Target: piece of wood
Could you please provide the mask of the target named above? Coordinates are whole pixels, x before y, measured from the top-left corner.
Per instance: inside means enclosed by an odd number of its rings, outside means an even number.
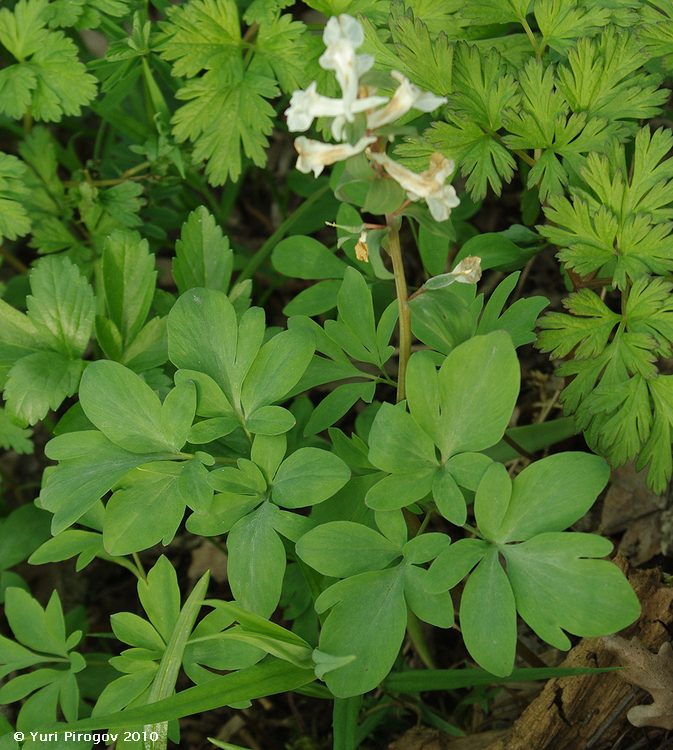
[[[589,750],[603,746],[616,739],[629,725],[625,716],[628,709],[642,702],[645,694],[626,683],[616,674],[608,673],[550,680],[539,695],[528,707],[506,735],[486,745],[482,750]],[[626,637],[636,636],[649,650],[657,651],[663,642],[671,639],[667,628],[673,626],[673,587],[662,583],[659,570],[637,570],[626,573],[642,604],[643,610],[640,620],[622,633]],[[615,665],[615,658],[600,639],[586,639],[572,649],[561,667],[602,667]],[[449,750],[462,750],[452,741],[448,746]],[[622,568],[626,568],[626,561],[622,558],[617,561]]]

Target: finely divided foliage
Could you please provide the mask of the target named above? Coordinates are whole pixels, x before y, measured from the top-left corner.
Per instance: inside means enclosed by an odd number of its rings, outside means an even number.
[[[0,11],[0,129],[11,136],[0,156],[0,447],[24,454],[43,444],[49,464],[33,496],[22,486],[0,515],[0,593],[8,628],[0,638],[0,704],[14,704],[11,724],[0,714],[0,746],[14,749],[12,730],[146,726],[151,738],[124,743],[124,748],[162,750],[180,737],[176,718],[306,687],[334,701],[334,747],[353,750],[372,724],[357,725],[359,698],[371,690],[369,718],[393,711],[385,691],[410,692],[404,639],[427,666],[434,663],[419,620],[464,643],[468,656],[493,678],[524,679],[515,669],[519,617],[541,641],[564,651],[575,637],[613,633],[638,619],[639,603],[602,537],[572,530],[606,487],[612,467],[634,460],[656,492],[664,492],[673,472],[673,377],[667,368],[673,352],[673,135],[645,122],[664,113],[673,49],[673,12],[661,0],[311,0],[294,4],[285,0],[10,0]],[[41,600],[14,567],[72,560],[79,574],[97,558],[137,577],[138,607],[111,615],[109,641],[91,640],[83,611],[64,612],[58,592]],[[522,384],[518,348],[532,343],[558,361],[565,417],[512,427]],[[187,591],[174,568],[175,548],[186,539],[227,553],[226,586],[210,587],[207,572]],[[569,291],[560,310],[540,315],[550,300],[524,294],[530,263],[551,246]],[[521,218],[503,231],[479,232],[473,219],[509,186],[506,215]],[[596,455],[553,448],[581,432]],[[448,726],[424,704],[420,715]],[[490,271],[487,295],[476,283]]]

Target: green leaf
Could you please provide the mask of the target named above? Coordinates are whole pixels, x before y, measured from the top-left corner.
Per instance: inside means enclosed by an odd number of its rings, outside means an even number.
[[[183,382],[177,384],[166,396],[161,408],[161,422],[163,434],[170,445],[182,447],[187,441],[195,415],[196,405],[196,389],[193,382]]]
[[[512,482],[511,499],[507,498],[509,487],[503,476],[498,486],[484,487],[484,503],[480,506],[485,508],[489,498],[499,508],[496,516],[491,509],[484,519],[488,518],[488,524],[498,542],[524,540],[542,532],[561,531],[585,515],[607,483],[609,476],[609,466],[600,457],[585,453],[565,452],[546,457],[529,465]],[[481,483],[476,495],[482,494]],[[487,474],[481,482],[488,482]]]
[[[151,547],[160,542],[167,545],[172,541],[184,515],[185,503],[178,484],[182,466],[173,462],[151,462],[128,474],[118,486],[106,506],[103,524],[103,541],[106,552],[115,556],[125,555]]]
[[[369,571],[383,569],[400,556],[400,550],[391,542],[379,533],[364,525],[347,521],[336,521],[322,524],[305,534],[296,545],[297,554],[309,565],[323,575],[334,577],[346,578]]]
[[[231,405],[237,403],[236,395],[245,372],[238,375],[235,365],[238,341],[238,324],[234,308],[225,294],[216,290],[192,289],[180,296],[168,315],[168,346],[170,359],[176,367],[203,373],[211,378],[222,390]],[[200,410],[202,416],[220,416],[220,414],[207,414]],[[255,337],[261,346],[261,337],[258,332]],[[199,402],[202,392],[199,388]]]
[[[140,465],[165,456],[154,454],[131,453],[112,443],[99,432],[86,430],[62,435],[51,440],[47,445],[45,451],[48,457],[60,461],[59,466],[50,469],[45,479],[40,495],[41,506],[54,514],[51,533],[56,534],[68,527],[83,515],[130,470]]]
[[[486,539],[495,539],[502,526],[506,514],[510,505],[510,499],[512,492],[512,483],[506,468],[501,464],[493,462],[486,470],[478,486],[475,497],[474,506],[475,517],[480,530]],[[545,507],[547,503],[539,503],[538,512],[545,515],[550,511]],[[540,462],[536,462],[533,466],[539,466]]]
[[[137,725],[171,720],[214,709],[223,705],[234,704],[264,696],[287,692],[304,686],[316,680],[313,671],[297,667],[285,662],[269,660],[260,665],[247,668],[235,673],[217,677],[199,685],[180,692],[168,698],[113,714],[102,715],[72,723],[68,729],[86,731],[98,729],[103,725],[110,729],[124,728],[131,725]]]
[[[96,80],[78,59],[75,43],[61,32],[47,30],[46,0],[19,0],[12,12],[7,8],[0,10],[0,43],[16,61],[3,70],[0,80],[0,112],[17,120],[29,111],[36,120],[60,121],[64,115],[79,115],[82,106],[94,100],[96,92]]]
[[[114,635],[122,642],[129,645],[154,651],[164,652],[165,643],[155,628],[146,620],[139,616],[129,612],[118,612],[111,615],[110,622]]]
[[[454,284],[439,290],[429,291],[417,297],[410,302],[412,331],[422,342],[444,354],[448,354],[454,347],[475,335],[481,303],[475,299],[475,291],[473,286]]]
[[[17,588],[9,588],[5,594],[5,612],[8,622],[18,641],[25,646],[36,651],[63,656],[67,656],[65,624],[58,594],[54,592],[46,608],[42,608],[39,603],[24,590]]]
[[[607,555],[612,546],[609,541],[590,534],[560,533],[543,533],[521,544],[505,546],[502,550],[507,562],[508,574],[521,616],[541,638],[555,647],[566,650],[572,645],[563,630],[576,635],[591,637],[616,632],[631,624],[639,616],[640,606],[637,598],[623,574],[612,562],[583,558]]]
[[[30,557],[28,563],[36,565],[40,565],[51,562],[59,562],[77,556],[76,571],[80,571],[84,568],[96,557],[105,556],[101,534],[87,531],[70,529],[62,532],[44,542]]]
[[[592,357],[601,353],[606,347],[612,332],[620,320],[620,316],[610,310],[597,294],[588,289],[582,289],[562,301],[571,314],[549,313],[540,320],[541,330],[537,344],[542,351],[549,352],[555,358],[561,358],[573,351],[575,358]]]
[[[485,541],[478,539],[461,539],[444,550],[431,565],[426,586],[429,592],[438,593],[452,588],[462,580],[484,557],[490,549],[490,545]]]
[[[394,53],[398,59],[394,66],[395,70],[401,67],[412,81],[423,89],[439,95],[445,95],[451,93],[452,85],[453,47],[444,32],[437,34],[430,30],[432,17],[430,8],[414,3],[413,7],[408,2],[406,13],[399,12],[396,6],[391,6],[392,15],[389,19],[394,45]],[[450,22],[450,17],[440,20],[440,28],[449,28],[443,24]]]
[[[416,421],[407,413],[401,405],[394,406],[384,402],[378,411],[371,428],[369,439],[370,446],[369,459],[376,467],[391,473],[412,473],[437,468],[437,461],[433,441],[418,425]]]
[[[129,451],[142,453],[179,451],[182,446],[172,442],[177,437],[166,433],[162,420],[162,406],[157,395],[141,378],[126,367],[110,361],[98,361],[90,364],[82,378],[80,389],[80,402],[87,417],[112,442]]]
[[[353,268],[347,268],[338,296],[338,321],[327,320],[325,324],[325,331],[329,337],[346,351],[352,357],[358,360],[371,363],[381,367],[390,357],[394,350],[386,344],[379,346],[371,292],[363,276]]]
[[[272,130],[274,110],[267,100],[277,97],[278,89],[273,79],[244,69],[241,60],[229,62],[228,67],[209,70],[202,76],[189,81],[176,94],[177,100],[188,102],[178,108],[173,118],[173,132],[178,143],[190,140],[194,145],[194,160],[207,161],[206,174],[212,186],[222,185],[228,180],[237,180],[242,172],[241,149],[256,166],[265,166],[269,134]]]
[[[432,482],[435,472],[433,468],[415,472],[392,474],[381,479],[368,490],[365,499],[366,505],[370,508],[377,511],[391,511],[400,509],[424,498],[428,495],[432,487]]]
[[[219,2],[212,0],[196,0],[183,6],[174,6],[168,13],[169,23],[163,24],[164,37],[159,48],[163,58],[173,63],[173,73],[179,77],[193,77],[202,70],[218,66],[226,61],[238,47],[240,42],[240,29],[237,9],[234,0],[223,0]]]
[[[424,532],[404,543],[403,552],[406,561],[413,564],[422,564],[434,559],[450,545],[450,539],[446,534],[438,532]]]
[[[531,4],[531,0],[495,0],[485,0],[477,4],[468,6],[465,10],[466,16],[473,22],[482,24],[503,23],[524,20]]]
[[[31,222],[23,203],[29,192],[23,182],[27,171],[24,164],[14,156],[0,152],[0,240],[4,238],[13,240],[28,233],[31,227]],[[10,99],[3,97],[3,101],[16,102],[16,93],[9,92]],[[2,96],[3,86],[3,71],[0,71],[0,96]]]
[[[315,603],[318,613],[332,608],[323,625],[320,637],[320,650],[333,656],[342,657],[355,656],[354,661],[325,675],[324,680],[334,695],[343,698],[361,694],[373,689],[387,676],[396,658],[404,636],[407,618],[407,611],[404,595],[404,565],[390,569],[364,573],[338,582],[323,592]]]
[[[19,507],[0,522],[0,535],[3,541],[2,549],[0,553],[0,571],[6,570],[23,561],[49,537],[49,515],[30,504]]]
[[[350,471],[346,464],[337,456],[327,451],[315,448],[308,447],[297,450],[282,462],[273,480],[272,491],[272,499],[280,506],[293,509],[317,504],[338,492],[346,483],[350,477]]]
[[[445,460],[453,453],[482,450],[495,444],[503,435],[511,416],[518,394],[520,377],[518,360],[510,338],[505,332],[495,332],[482,336],[477,336],[455,348],[449,355],[440,369],[438,375],[442,422],[447,426],[439,446]]]
[[[313,338],[306,330],[293,329],[279,333],[261,347],[248,372],[241,393],[241,402],[246,414],[251,415],[259,408],[284,398],[299,381],[313,357],[315,346]]]
[[[466,648],[475,661],[486,670],[498,676],[505,676],[511,673],[514,663],[517,636],[515,598],[507,575],[500,564],[497,550],[493,549],[484,557],[466,583],[461,599],[460,608],[460,621],[461,631]]]
[[[534,9],[536,19],[545,43],[557,52],[566,53],[573,40],[579,37],[592,36],[602,27],[606,26],[611,19],[608,8],[587,6],[583,7],[575,3],[562,3],[557,0],[537,0]]]
[[[84,364],[81,360],[72,360],[56,352],[36,352],[20,359],[9,371],[5,387],[4,396],[10,413],[22,422],[32,425],[45,417],[49,411],[58,409],[66,398],[76,394]]]
[[[331,426],[347,413],[360,400],[371,403],[375,393],[376,385],[374,382],[350,383],[338,386],[319,402],[304,429],[304,436],[313,435],[322,431]]]
[[[361,208],[365,212],[377,215],[381,215],[392,213],[402,206],[406,198],[405,192],[401,185],[395,180],[387,178],[369,180],[369,185]]]
[[[282,542],[273,527],[273,505],[266,502],[260,508],[245,516],[234,525],[230,532],[227,540],[228,560],[228,576],[232,592],[242,607],[264,617],[269,617],[275,609],[280,599],[283,578],[286,565],[286,553]]]
[[[272,262],[275,269],[280,273],[289,277],[305,279],[342,279],[348,265],[338,258],[324,245],[311,237],[297,235],[288,237],[280,241],[275,247],[272,254]]]
[[[137,585],[138,595],[142,605],[150,621],[167,644],[178,621],[180,610],[180,591],[176,571],[168,559],[162,555],[148,573],[146,580],[139,580]]]
[[[444,628],[450,628],[454,623],[454,610],[451,596],[448,591],[437,593],[430,593],[426,586],[429,571],[410,564],[405,570],[405,598],[410,609],[421,620],[437,627]]]
[[[264,24],[273,21],[282,9],[292,4],[292,0],[253,0],[245,11],[244,18],[247,24],[251,24],[255,22]]]
[[[438,510],[442,516],[455,525],[462,526],[467,521],[467,508],[465,498],[446,463],[445,465],[435,473],[432,483],[432,495]]]
[[[103,251],[102,264],[102,277],[103,295],[108,315],[120,333],[124,349],[137,337],[144,324],[150,309],[155,289],[156,276],[154,256],[150,253],[148,243],[136,233],[125,231],[116,231],[106,238]]]
[[[269,20],[260,25],[255,41],[255,53],[251,66],[255,71],[277,79],[284,93],[290,93],[304,85],[310,80],[307,73],[306,58],[311,52],[306,40],[305,32],[306,27],[303,23],[294,20],[289,13]],[[245,15],[249,14],[249,8]]]
[[[337,306],[337,298],[341,285],[340,280],[329,279],[318,282],[301,291],[283,308],[283,314],[289,317],[294,316],[315,316],[333,309]]]
[[[48,257],[40,260],[30,273],[31,294],[26,299],[29,318],[39,333],[52,348],[70,358],[81,357],[90,340],[94,317],[94,301],[93,292],[86,279],[81,276],[78,268],[65,257]]]
[[[447,265],[450,243],[447,237],[445,236],[432,233],[423,223],[419,228],[418,235],[418,248],[425,268],[428,274],[432,276],[441,274],[447,270]],[[482,258],[482,268],[484,267]]]
[[[181,238],[176,242],[175,255],[172,265],[173,273],[179,292],[183,293],[193,288],[208,288],[226,292],[229,287],[233,265],[233,254],[228,241],[210,213],[202,206],[190,213],[181,230]]]
[[[292,429],[296,424],[296,420],[290,411],[278,406],[262,406],[251,414],[246,420],[246,424],[249,431],[254,434],[265,435],[280,435],[285,433]]]
[[[665,92],[659,89],[657,77],[644,71],[643,67],[647,60],[641,44],[629,30],[620,32],[610,27],[598,40],[580,39],[568,55],[568,64],[558,69],[558,87],[574,112],[582,112],[609,120],[632,119],[643,119],[655,117],[666,99]]]

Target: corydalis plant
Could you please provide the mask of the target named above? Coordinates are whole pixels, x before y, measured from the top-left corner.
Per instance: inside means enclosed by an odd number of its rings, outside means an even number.
[[[343,93],[341,98],[330,98],[317,93],[317,84],[313,81],[307,89],[294,92],[286,112],[288,127],[293,132],[306,131],[318,117],[332,118],[330,129],[332,136],[340,143],[330,144],[300,136],[294,142],[298,153],[297,170],[319,176],[325,167],[364,152],[367,157],[401,185],[409,201],[425,200],[434,219],[442,222],[449,218],[452,209],[460,204],[453,186],[444,184],[455,168],[454,162],[438,153],[432,155],[428,169],[419,174],[407,169],[382,152],[389,137],[380,130],[394,123],[413,109],[430,113],[446,102],[446,98],[419,89],[401,73],[392,70],[391,76],[399,84],[391,98],[377,95],[376,90],[363,81],[363,76],[374,66],[374,57],[356,53],[364,41],[364,30],[356,18],[343,14],[328,20],[323,37],[327,49],[318,62],[325,70],[333,70]],[[364,134],[353,138],[363,127]]]

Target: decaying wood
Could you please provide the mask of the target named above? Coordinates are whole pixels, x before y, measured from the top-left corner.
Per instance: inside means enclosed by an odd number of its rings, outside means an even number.
[[[479,750],[592,750],[607,746],[628,726],[626,712],[632,707],[647,701],[647,694],[628,684],[616,674],[605,673],[549,681],[540,694],[528,707],[506,735],[479,748]],[[662,644],[671,638],[668,628],[673,626],[673,587],[662,584],[658,570],[636,570],[627,574],[643,606],[643,612],[639,621],[623,633],[627,637],[636,636],[645,647],[656,652]],[[614,655],[600,639],[585,639],[571,651],[561,666],[568,667],[602,667],[616,665]],[[463,750],[455,741],[447,745],[449,750]],[[620,563],[623,568],[626,564],[623,558]]]
[[[620,677],[631,684],[646,690],[651,695],[652,703],[636,706],[628,710],[627,718],[635,726],[641,727],[646,726],[659,727],[673,731],[673,649],[670,641],[666,641],[656,654],[643,646],[637,638],[629,640],[615,636],[604,639],[605,645],[614,652],[624,670],[620,672]]]

